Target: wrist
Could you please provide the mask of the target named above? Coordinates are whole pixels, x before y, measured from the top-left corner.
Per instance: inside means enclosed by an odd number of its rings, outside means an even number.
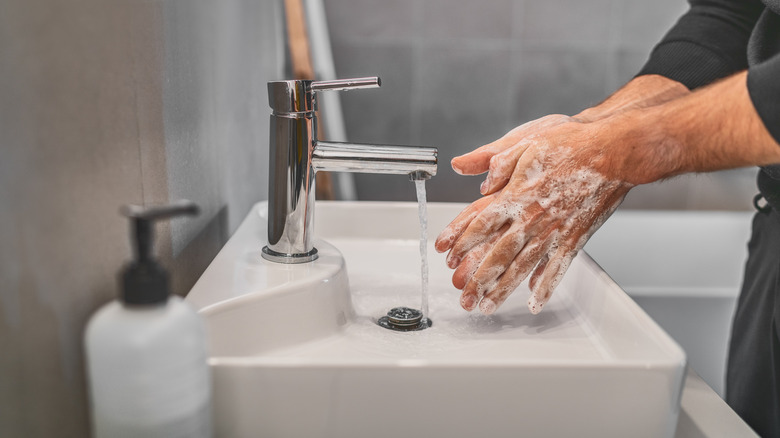
[[[624,112],[658,105],[690,94],[690,90],[681,83],[659,75],[645,75],[636,77],[600,104],[586,109],[573,117],[587,123],[601,120]]]
[[[597,129],[599,138],[603,139],[600,143],[605,149],[604,171],[612,177],[633,185],[647,184],[677,175],[683,172],[681,156],[683,149],[680,141],[675,138],[665,126],[662,107],[651,107],[628,110],[596,122],[593,127]]]
[[[582,123],[590,123],[598,121],[603,119],[609,116],[609,112],[602,108],[601,104],[593,107],[588,108],[573,116],[572,117],[576,120]]]

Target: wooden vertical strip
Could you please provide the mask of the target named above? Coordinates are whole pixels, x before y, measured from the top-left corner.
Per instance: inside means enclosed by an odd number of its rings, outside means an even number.
[[[312,66],[306,26],[305,12],[303,7],[302,0],[285,0],[285,6],[289,45],[294,77],[294,79],[303,79],[314,80],[314,71]]]
[[[301,80],[314,80],[315,76],[306,26],[306,18],[302,0],[285,0],[285,6],[289,48],[294,79]],[[316,176],[316,198],[330,200],[335,199],[331,175],[326,172],[318,172]],[[323,135],[324,131],[322,126],[318,126],[319,134]]]

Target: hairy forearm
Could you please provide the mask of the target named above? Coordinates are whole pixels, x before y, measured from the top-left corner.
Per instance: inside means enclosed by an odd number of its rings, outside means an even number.
[[[577,122],[581,124],[587,124],[615,116],[624,112],[658,105],[689,94],[689,90],[680,83],[659,75],[644,75],[635,78],[598,105],[587,109],[573,117],[559,115],[551,115],[529,122],[517,127],[499,139],[452,160],[452,167],[457,173],[473,175],[489,171],[488,175],[480,190],[483,195],[490,194],[501,188],[509,179],[516,162],[524,149],[522,141],[531,136],[539,135],[546,130],[567,122]]]
[[[780,163],[780,147],[764,126],[749,97],[746,82],[746,72],[741,72],[712,85],[697,90],[685,96],[669,100],[661,104],[628,110],[597,122],[594,127],[599,132],[610,132],[604,138],[621,150],[608,154],[611,158],[607,171],[632,184],[648,183],[687,172],[705,172],[747,166]]]
[[[601,103],[583,111],[574,117],[585,122],[594,122],[629,110],[645,108],[658,105],[690,94],[689,90],[681,83],[659,75],[644,75],[635,78],[622,87]]]

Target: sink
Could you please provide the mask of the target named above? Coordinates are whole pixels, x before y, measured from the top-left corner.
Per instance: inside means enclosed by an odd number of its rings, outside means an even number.
[[[216,436],[323,437],[396,437],[400,436],[449,437],[546,437],[673,437],[679,411],[686,359],[683,350],[638,307],[585,252],[578,255],[544,311],[535,317],[527,309],[528,286],[523,284],[492,317],[463,311],[442,255],[434,252],[431,239],[466,205],[429,203],[430,315],[433,327],[417,332],[394,332],[378,326],[375,321],[391,308],[403,305],[420,309],[419,225],[415,203],[317,202],[315,216],[315,245],[321,257],[312,263],[293,265],[274,264],[260,257],[266,233],[266,203],[258,203],[186,297],[205,319],[210,337],[210,364],[213,372]]]

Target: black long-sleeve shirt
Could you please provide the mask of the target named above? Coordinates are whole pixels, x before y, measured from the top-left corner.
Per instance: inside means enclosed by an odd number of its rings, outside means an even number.
[[[780,0],[689,0],[691,8],[675,25],[655,48],[640,74],[658,74],[681,82],[691,90],[748,68],[748,89],[755,108],[773,137],[780,143]]]
[[[767,129],[776,141],[780,144],[780,0],[689,0],[691,7],[681,18],[654,49],[648,61],[639,74],[658,74],[683,83],[691,90],[742,70],[748,69],[747,87],[752,103]],[[773,206],[780,207],[780,165],[765,166],[759,176],[759,189]]]

